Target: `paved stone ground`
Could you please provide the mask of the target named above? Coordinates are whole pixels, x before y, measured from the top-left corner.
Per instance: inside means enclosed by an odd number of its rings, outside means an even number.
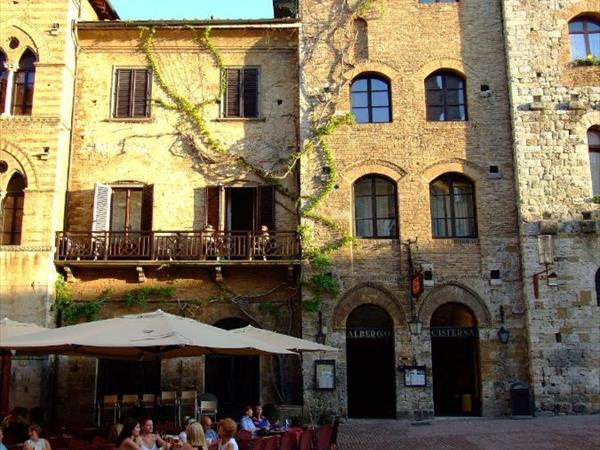
[[[541,417],[528,420],[515,420],[508,418],[439,418],[431,421],[429,425],[413,425],[407,421],[383,420],[368,420],[350,419],[340,425],[338,440],[338,450],[387,450],[454,449],[469,450],[474,449],[497,450],[544,450],[555,449],[600,450],[600,415],[593,416],[573,416]]]

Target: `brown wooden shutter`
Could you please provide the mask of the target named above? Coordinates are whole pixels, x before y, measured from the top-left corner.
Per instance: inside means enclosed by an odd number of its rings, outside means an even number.
[[[227,73],[227,84],[226,95],[225,116],[227,117],[240,117],[240,69],[226,69]]]
[[[258,69],[254,68],[252,69],[244,69],[243,74],[243,117],[258,117]]]
[[[258,215],[259,222],[256,226],[258,230],[261,225],[265,225],[271,230],[275,230],[275,192],[273,186],[260,186],[258,189]]]
[[[221,188],[217,186],[207,186],[206,189],[206,225],[211,225],[217,231],[219,227],[219,220],[220,212],[219,208],[220,204],[220,194]]]
[[[149,103],[150,73],[147,69],[139,69],[134,71],[133,90],[133,117],[149,117]]]
[[[153,213],[153,185],[145,185],[142,190],[141,222],[141,231],[152,231]]]
[[[132,81],[132,70],[128,69],[120,69],[116,71],[115,106],[114,113],[114,117],[118,118],[127,117],[131,117],[132,112],[131,107]]]

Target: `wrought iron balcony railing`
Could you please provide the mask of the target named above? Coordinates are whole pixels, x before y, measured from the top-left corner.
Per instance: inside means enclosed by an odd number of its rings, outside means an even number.
[[[60,231],[56,233],[56,249],[55,260],[60,261],[152,260],[165,261],[253,260],[294,260],[300,258],[300,247],[298,233],[287,231],[174,231],[118,232],[109,231],[76,233]]]

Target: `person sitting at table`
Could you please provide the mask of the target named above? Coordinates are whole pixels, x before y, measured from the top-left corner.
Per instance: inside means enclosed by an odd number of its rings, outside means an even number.
[[[140,435],[141,429],[139,422],[135,418],[131,418],[126,421],[120,434],[117,440],[116,444],[119,450],[141,450],[141,448],[136,442]]]
[[[266,417],[262,415],[262,406],[258,403],[254,408],[253,412],[252,420],[254,424],[257,429],[265,430],[269,430],[271,426],[269,422]]]
[[[51,447],[48,441],[40,437],[42,430],[40,426],[36,424],[31,424],[28,429],[30,438],[24,444],[24,450],[51,450]]]
[[[178,438],[181,443],[183,443],[187,442],[187,435],[186,430],[189,425],[197,421],[196,420],[195,418],[190,416],[185,416],[184,419],[183,424],[184,430],[179,433]]]
[[[27,418],[27,409],[22,407],[17,406],[12,409],[7,416],[5,416],[2,422],[2,426],[6,439],[9,444],[13,443],[22,442],[28,439],[28,427],[30,423]]]
[[[218,438],[217,432],[212,429],[212,419],[208,416],[205,415],[200,418],[200,423],[203,429],[206,441],[209,446],[216,442]]]
[[[203,428],[200,423],[195,421],[186,426],[186,433],[187,441],[182,445],[181,450],[208,450],[208,446],[205,437],[204,433]]]
[[[236,422],[229,418],[219,420],[218,427],[218,434],[219,438],[218,443],[218,450],[239,450],[238,444],[234,438],[237,428]]]
[[[253,436],[256,434],[257,428],[254,424],[252,419],[253,415],[253,411],[251,406],[246,406],[244,410],[245,414],[240,420],[240,429],[245,430],[251,432]]]
[[[140,446],[141,450],[157,450],[162,447],[169,448],[171,447],[157,434],[154,434],[153,424],[153,420],[149,418],[146,418],[141,421],[142,426],[140,435],[137,439],[137,444]]]
[[[7,448],[3,443],[3,437],[4,437],[2,428],[0,426],[0,450],[7,450]]]

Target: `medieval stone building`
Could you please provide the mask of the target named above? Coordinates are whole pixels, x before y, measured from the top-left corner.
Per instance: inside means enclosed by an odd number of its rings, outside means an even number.
[[[474,0],[461,2],[413,0],[349,1],[326,0],[274,1],[275,19],[189,21],[121,21],[108,1],[0,0],[1,94],[0,178],[2,239],[0,250],[0,316],[53,327],[76,321],[161,309],[225,328],[251,324],[335,345],[340,352],[292,358],[210,356],[142,363],[67,357],[33,359],[20,356],[4,366],[1,410],[9,405],[42,406],[60,423],[89,423],[102,418],[104,397],[181,391],[214,392],[222,414],[238,417],[245,402],[283,403],[315,413],[329,409],[349,417],[427,418],[444,415],[510,415],[512,386],[529,383],[537,411],[577,413],[599,411],[598,358],[598,169],[600,74],[597,64],[600,8],[597,0],[570,1],[560,8],[550,1]]]

